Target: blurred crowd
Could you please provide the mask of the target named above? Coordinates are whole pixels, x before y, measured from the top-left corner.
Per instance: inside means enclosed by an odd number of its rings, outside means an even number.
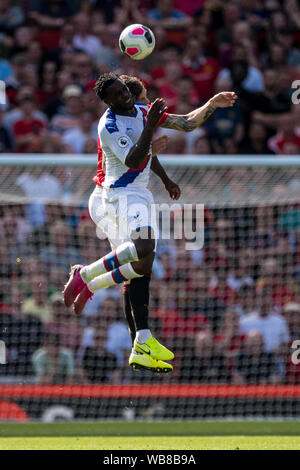
[[[37,381],[41,383],[119,383],[151,381],[165,382],[258,384],[265,383],[300,383],[299,352],[292,350],[293,342],[300,339],[300,205],[269,206],[205,210],[205,233],[204,248],[186,251],[185,240],[160,240],[153,269],[151,284],[150,323],[154,335],[176,352],[174,372],[165,378],[148,372],[141,374],[134,373],[128,366],[131,341],[123,311],[121,286],[97,291],[79,318],[64,306],[61,290],[67,280],[70,266],[75,263],[88,264],[110,250],[107,240],[98,238],[94,225],[88,216],[87,209],[80,206],[44,204],[45,221],[33,227],[27,215],[28,205],[15,204],[1,207],[0,219],[0,338],[5,341],[7,352],[7,363],[0,366],[0,381]]]
[[[96,98],[93,88],[96,78],[100,73],[111,70],[137,76],[145,82],[151,102],[158,96],[165,97],[170,113],[185,114],[203,103],[215,93],[225,90],[234,90],[240,98],[233,109],[218,109],[202,128],[188,135],[172,131],[166,153],[215,154],[298,154],[300,148],[299,107],[295,102],[298,95],[291,83],[300,78],[300,0],[159,0],[76,0],[2,0],[0,7],[0,79],[6,83],[6,105],[1,99],[0,124],[0,152],[61,153],[96,153],[97,122],[106,107]],[[144,23],[152,28],[156,38],[156,51],[143,61],[134,61],[121,54],[118,43],[118,37],[123,28],[132,23]],[[291,96],[295,91],[294,104]]]

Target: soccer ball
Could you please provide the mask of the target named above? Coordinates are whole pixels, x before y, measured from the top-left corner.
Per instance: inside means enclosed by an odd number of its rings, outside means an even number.
[[[147,27],[143,25],[139,24],[134,24],[125,28],[120,35],[119,40],[119,46],[122,53],[135,60],[140,60],[146,58],[150,54],[151,54],[155,46],[155,37],[152,31]]]

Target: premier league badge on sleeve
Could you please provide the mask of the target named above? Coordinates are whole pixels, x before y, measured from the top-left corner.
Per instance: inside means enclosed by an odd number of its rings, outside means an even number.
[[[127,137],[125,136],[123,136],[119,138],[118,141],[119,146],[123,148],[127,147],[129,145],[129,141]]]

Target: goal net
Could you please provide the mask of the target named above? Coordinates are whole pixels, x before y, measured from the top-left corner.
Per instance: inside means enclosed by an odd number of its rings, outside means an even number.
[[[180,186],[182,194],[178,201],[172,201],[160,180],[152,173],[149,186],[155,198],[160,234],[151,282],[150,322],[152,334],[175,353],[174,372],[166,375],[131,370],[128,364],[131,342],[123,312],[121,286],[98,291],[79,317],[63,305],[61,293],[72,264],[89,264],[110,251],[109,243],[90,220],[87,201],[94,188],[95,157],[86,155],[80,157],[49,155],[6,155],[0,159],[0,420],[59,420],[140,419],[292,418],[297,419],[300,409],[300,169],[297,157],[206,157],[172,156],[160,158],[169,177]]]

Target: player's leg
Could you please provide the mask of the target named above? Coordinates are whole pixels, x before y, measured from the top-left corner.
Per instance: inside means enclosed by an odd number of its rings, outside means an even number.
[[[84,268],[80,266],[76,266],[76,273],[71,273],[70,280],[66,286],[64,293],[65,301],[66,305],[74,303],[74,309],[76,314],[80,314],[84,308],[87,302],[92,296],[95,291],[102,288],[107,288],[133,279],[139,277],[143,277],[143,275],[151,270],[153,260],[151,252],[146,256],[144,256],[145,254],[153,249],[153,243],[144,239],[139,242],[139,240],[134,240],[133,243],[135,244],[138,255],[142,258],[134,263],[128,263],[120,266],[110,271],[96,277],[90,281],[86,282],[85,276],[83,272]],[[77,294],[75,299],[74,301],[75,294]]]
[[[142,246],[145,252],[152,249],[151,253],[140,261],[131,264],[138,273],[144,273],[143,277],[137,277],[131,280],[129,293],[132,312],[135,324],[136,333],[133,350],[137,353],[145,353],[157,360],[167,361],[174,359],[174,354],[162,345],[152,336],[149,324],[149,308],[150,286],[150,281],[155,252],[157,236],[157,228],[152,220],[152,227],[143,227],[138,231],[139,237],[136,241],[139,251]]]
[[[118,193],[118,197],[114,195],[107,201],[98,194],[98,189],[92,193],[89,203],[89,212],[95,223],[108,235],[109,239],[114,239],[116,248],[106,255],[95,262],[83,267],[77,265],[72,269],[69,280],[64,289],[64,298],[66,306],[70,307],[75,301],[75,312],[80,313],[88,300],[97,289],[109,287],[144,275],[149,270],[143,261],[153,250],[156,242],[148,234],[152,229],[148,227],[149,213],[147,201],[148,192],[144,197],[137,194]],[[121,207],[120,200],[124,197],[126,201],[126,208]],[[103,216],[103,200],[105,210]],[[99,206],[101,210],[99,215]]]
[[[127,322],[131,338],[132,343],[132,347],[134,345],[135,335],[136,335],[135,324],[133,317],[131,304],[130,301],[129,288],[130,290],[130,283],[126,282],[123,287],[122,293],[123,303],[123,308],[124,316]]]

